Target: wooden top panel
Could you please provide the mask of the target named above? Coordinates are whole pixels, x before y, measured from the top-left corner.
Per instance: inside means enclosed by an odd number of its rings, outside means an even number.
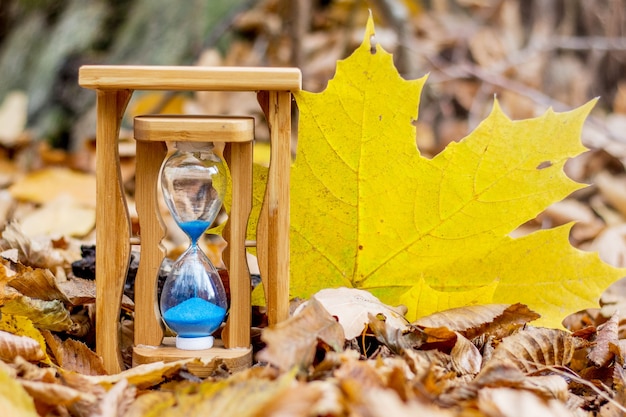
[[[136,140],[153,141],[224,142],[248,142],[254,140],[254,119],[250,117],[223,117],[188,115],[146,115],[134,117],[134,136]]]
[[[239,67],[168,66],[127,66],[87,65],[79,68],[79,84],[86,88],[105,90],[119,90],[123,89],[136,90],[210,91],[299,91],[301,87],[301,71],[297,68]]]

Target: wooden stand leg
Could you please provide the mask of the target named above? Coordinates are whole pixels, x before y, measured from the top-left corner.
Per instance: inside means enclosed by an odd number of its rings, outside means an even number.
[[[157,185],[161,165],[167,154],[167,147],[165,142],[147,142],[138,140],[136,144],[136,192],[135,197],[140,226],[141,248],[141,259],[135,281],[135,304],[134,345],[160,346],[164,333],[157,301],[157,278],[160,266],[166,252],[161,242],[165,235],[166,231],[159,212]]]
[[[110,373],[118,373],[122,370],[119,343],[119,317],[124,283],[130,256],[130,222],[121,181],[118,141],[121,119],[132,93],[129,89],[118,91],[97,91],[97,108],[96,187],[97,191],[96,202],[96,246],[96,353],[102,357],[105,369]]]
[[[267,229],[258,233],[262,239],[266,238],[268,242],[259,244],[269,249],[265,255],[267,259],[267,276],[264,282],[264,286],[267,305],[268,322],[272,325],[289,318],[289,264],[290,260],[289,235],[289,217],[290,213],[289,198],[291,158],[291,92],[271,91],[260,97],[261,103],[264,108],[270,131],[271,150],[270,157],[270,163],[264,207],[266,211],[267,223],[259,226]]]
[[[223,336],[226,348],[246,348],[250,346],[251,308],[251,286],[249,270],[247,264],[245,244],[247,224],[251,209],[252,193],[252,158],[253,146],[251,141],[246,143],[227,143],[224,155],[231,172],[232,184],[232,205],[228,227],[225,231],[224,236],[228,243],[225,259],[229,273],[231,301],[227,334]]]

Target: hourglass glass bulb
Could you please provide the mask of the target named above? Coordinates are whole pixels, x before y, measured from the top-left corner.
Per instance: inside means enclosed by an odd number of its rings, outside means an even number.
[[[219,328],[224,319],[228,307],[226,294],[218,272],[204,253],[199,249],[197,242],[199,238],[215,219],[221,207],[226,190],[227,178],[225,165],[219,157],[212,152],[213,145],[209,143],[187,142],[178,142],[176,152],[164,163],[161,174],[161,183],[165,202],[178,226],[187,234],[191,241],[190,247],[175,261],[163,287],[160,302],[161,313],[165,324],[177,334],[176,343],[177,348],[193,350],[210,348],[213,343],[212,333]]]

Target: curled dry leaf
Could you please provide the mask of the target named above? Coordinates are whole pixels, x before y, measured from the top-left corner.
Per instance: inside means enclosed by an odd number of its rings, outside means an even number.
[[[43,333],[49,350],[51,351],[57,365],[68,371],[74,371],[86,375],[105,375],[106,373],[102,362],[102,358],[94,353],[88,346],[81,342],[71,339],[67,339],[63,342],[58,336],[46,331]]]
[[[29,297],[46,301],[59,300],[66,304],[71,304],[66,296],[59,288],[52,273],[49,269],[39,268],[34,269],[28,266],[18,263],[10,265],[8,260],[1,260],[5,270],[5,274],[7,275],[8,285],[14,288],[24,295]],[[6,269],[10,269],[16,274],[6,274]]]
[[[268,362],[282,370],[288,370],[295,366],[305,369],[313,362],[316,350],[318,339],[322,341],[336,351],[342,350],[345,339],[343,328],[329,313],[316,298],[311,298],[302,309],[298,311],[295,315],[273,327],[265,329],[262,335],[262,340],[268,345],[256,355],[259,361]]]
[[[399,311],[389,306],[384,304],[376,297],[367,291],[351,288],[340,287],[342,288],[323,289],[312,296],[333,316],[337,317],[339,324],[343,327],[345,334],[345,338],[349,340],[361,335],[369,322],[369,314],[376,316],[380,314],[384,316],[386,324],[397,329],[405,329],[409,323]]]
[[[518,328],[533,320],[538,319],[540,315],[531,310],[525,305],[519,303],[510,305],[502,304],[476,305],[450,309],[419,318],[413,324],[428,327],[446,327],[451,330],[457,331],[470,340],[482,334],[488,334],[498,338],[502,338],[510,334]]]
[[[585,342],[581,339],[574,337],[566,331],[554,329],[528,327],[503,339],[493,353],[488,365],[494,365],[501,361],[514,363],[520,370],[528,374],[553,366],[568,366],[576,350],[585,346]]]
[[[462,375],[475,375],[479,373],[482,365],[482,357],[477,347],[461,334],[457,332],[457,339],[455,344],[450,353],[454,366],[457,371],[457,374]]]
[[[96,396],[86,392],[56,383],[52,383],[36,381],[20,380],[20,382],[25,389],[37,403],[43,403],[47,405],[69,405],[80,400],[95,403],[97,399]]]
[[[610,348],[610,344],[618,345],[618,336],[619,314],[615,312],[608,321],[599,326],[597,331],[596,342],[589,353],[588,357],[593,363],[599,367],[603,367],[609,364],[609,363],[614,357],[614,353]]]
[[[25,336],[18,336],[4,331],[0,331],[0,359],[11,363],[18,355],[29,361],[33,362],[37,362],[45,359],[46,356],[39,343],[33,339]]]

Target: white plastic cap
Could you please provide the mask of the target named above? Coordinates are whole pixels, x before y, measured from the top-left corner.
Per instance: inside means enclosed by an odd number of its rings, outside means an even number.
[[[176,336],[176,348],[183,350],[201,350],[208,349],[212,347],[214,342],[214,336],[198,337],[184,337]]]

